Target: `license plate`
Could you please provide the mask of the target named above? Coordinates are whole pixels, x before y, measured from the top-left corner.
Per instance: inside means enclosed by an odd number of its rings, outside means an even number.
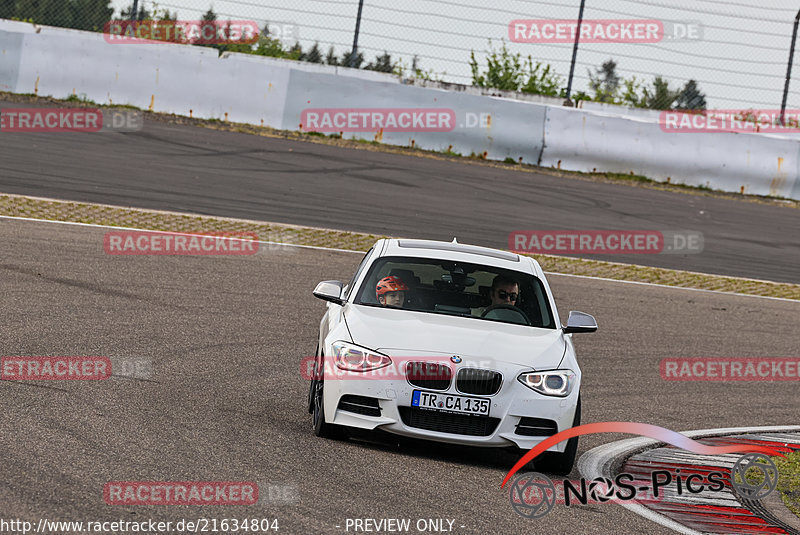
[[[488,415],[490,407],[490,400],[488,399],[437,393],[433,393],[415,390],[412,397],[412,406],[424,409],[475,415]]]

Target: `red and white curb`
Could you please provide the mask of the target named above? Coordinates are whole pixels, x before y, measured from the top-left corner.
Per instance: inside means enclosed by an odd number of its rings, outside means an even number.
[[[772,515],[757,502],[741,499],[735,495],[726,480],[726,487],[720,492],[703,491],[697,494],[678,494],[674,483],[666,488],[661,500],[646,502],[622,502],[622,506],[641,516],[677,532],[690,535],[729,533],[800,533]],[[602,477],[613,479],[617,473],[631,473],[637,478],[649,479],[652,471],[681,469],[684,473],[703,473],[709,471],[728,473],[741,455],[733,454],[711,456],[695,454],[671,446],[661,447],[659,441],[647,438],[632,438],[605,444],[583,454],[578,461],[578,470],[586,480]],[[767,445],[784,452],[800,450],[800,426],[771,426],[698,430],[681,432],[686,436],[711,445],[752,444]]]

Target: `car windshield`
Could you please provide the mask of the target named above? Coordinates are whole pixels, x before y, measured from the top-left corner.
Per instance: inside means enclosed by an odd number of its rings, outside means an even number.
[[[436,259],[397,257],[385,257],[376,261],[371,267],[359,289],[354,300],[357,305],[383,306],[376,293],[376,285],[382,279],[393,276],[400,280],[406,288],[403,301],[395,306],[408,310],[465,317],[483,321],[496,321],[552,329],[556,328],[545,289],[540,279],[530,274],[485,265]],[[392,306],[387,299],[385,306]]]

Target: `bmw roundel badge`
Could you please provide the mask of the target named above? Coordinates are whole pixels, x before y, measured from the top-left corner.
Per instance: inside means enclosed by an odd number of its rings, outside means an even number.
[[[450,358],[450,359],[453,363],[457,364],[462,362],[462,358],[457,355],[455,355]]]

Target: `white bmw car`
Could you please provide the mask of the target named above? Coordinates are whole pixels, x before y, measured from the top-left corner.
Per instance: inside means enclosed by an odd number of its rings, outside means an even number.
[[[571,338],[572,333],[597,331],[593,316],[571,311],[566,326],[562,328],[554,299],[541,267],[534,259],[509,252],[456,243],[418,240],[380,239],[364,257],[348,285],[335,280],[318,283],[313,295],[328,302],[320,327],[315,370],[309,393],[309,409],[317,436],[334,436],[349,428],[384,431],[422,439],[475,446],[531,448],[547,437],[579,424],[581,375]],[[573,468],[578,438],[557,445],[536,460],[537,470],[566,474]],[[394,301],[382,298],[386,290],[400,290]]]

